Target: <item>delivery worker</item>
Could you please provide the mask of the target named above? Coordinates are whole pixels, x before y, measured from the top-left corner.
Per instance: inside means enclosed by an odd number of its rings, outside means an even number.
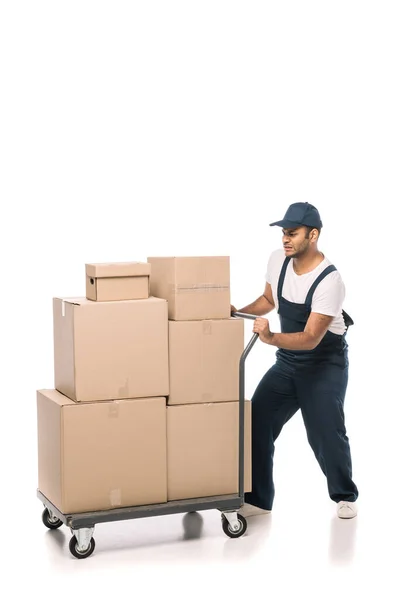
[[[275,364],[267,371],[259,383],[252,399],[252,491],[245,494],[245,503],[239,512],[246,517],[271,512],[274,498],[273,467],[274,444],[284,424],[300,409],[310,445],[326,478],[330,498],[337,503],[337,515],[341,518],[351,518],[357,515],[356,500],[359,492],[352,478],[352,466],[349,442],[346,432],[343,407],[348,379],[348,345],[345,338],[347,329],[354,322],[342,309],[345,287],[338,271],[317,247],[322,225],[318,210],[306,201],[290,205],[283,219],[269,225],[282,227],[283,248],[272,253],[267,264],[265,292],[254,302],[240,309],[231,306],[232,312],[241,312],[261,316],[276,308],[280,319],[281,333],[271,333],[268,319],[258,317],[254,322],[253,331],[258,333],[261,341],[277,348]],[[303,499],[308,496],[301,491]]]

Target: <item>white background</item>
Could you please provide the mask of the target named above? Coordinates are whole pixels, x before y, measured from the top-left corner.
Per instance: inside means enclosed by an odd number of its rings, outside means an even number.
[[[316,598],[363,597],[370,591],[388,598],[398,597],[398,425],[400,396],[398,386],[398,291],[400,115],[399,62],[400,50],[398,2],[246,1],[34,1],[2,0],[0,11],[0,96],[1,206],[2,482],[3,586],[9,578],[14,594],[31,593],[45,598],[83,596],[197,597],[240,596]],[[319,247],[341,272],[347,291],[345,308],[356,322],[347,335],[350,346],[350,378],[346,402],[346,422],[352,450],[354,477],[360,492],[358,518],[339,522],[322,474],[309,447],[299,413],[286,426],[277,442],[275,480],[277,489],[273,515],[252,520],[247,535],[236,541],[223,536],[217,511],[202,513],[202,531],[191,540],[184,539],[181,515],[98,526],[95,533],[97,548],[91,559],[77,561],[68,554],[69,530],[47,532],[41,522],[41,506],[36,497],[36,388],[53,387],[52,296],[83,295],[85,262],[144,260],[149,256],[230,255],[232,303],[240,308],[262,294],[268,255],[281,244],[280,229],[268,227],[295,201],[309,201],[319,208],[324,225]],[[250,398],[260,377],[274,361],[274,349],[258,342],[248,360],[246,390]],[[251,323],[245,325],[250,340]]]

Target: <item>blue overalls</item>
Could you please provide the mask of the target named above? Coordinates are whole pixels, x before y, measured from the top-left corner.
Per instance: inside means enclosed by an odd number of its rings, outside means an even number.
[[[330,498],[334,501],[356,501],[359,492],[352,479],[352,467],[349,443],[346,433],[343,408],[348,379],[348,346],[344,335],[339,335],[328,331],[315,349],[293,351],[279,348],[276,353],[276,362],[265,374],[259,383],[252,398],[252,491],[245,494],[245,502],[271,511],[274,498],[273,468],[274,444],[283,426],[300,408],[306,429],[308,440],[322,470],[326,477]],[[282,296],[283,285],[290,257],[286,257],[280,274],[277,293],[279,305],[278,312],[283,333],[303,332],[311,310],[312,297],[317,286],[324,277],[336,269],[333,265],[328,266],[318,277],[309,290],[304,304],[290,302]],[[353,323],[350,317],[343,311],[346,329]],[[308,493],[301,491],[302,498]]]

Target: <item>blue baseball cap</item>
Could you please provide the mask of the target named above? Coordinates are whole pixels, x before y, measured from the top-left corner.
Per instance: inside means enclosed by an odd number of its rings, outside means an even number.
[[[298,202],[290,205],[285,214],[283,219],[279,221],[271,223],[270,226],[280,226],[286,229],[295,228],[303,225],[318,228],[318,229],[322,228],[322,222],[318,210],[312,205],[307,202]]]

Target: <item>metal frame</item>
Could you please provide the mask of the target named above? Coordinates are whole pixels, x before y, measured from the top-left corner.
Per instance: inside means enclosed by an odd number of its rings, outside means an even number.
[[[217,509],[227,514],[228,521],[236,524],[237,518],[237,512],[244,502],[244,426],[245,404],[245,361],[259,335],[255,332],[241,356],[239,364],[239,487],[238,494],[215,496],[176,501],[169,501],[164,503],[112,509],[101,511],[67,514],[61,512],[37,489],[37,496],[49,511],[51,515],[56,517],[76,534],[81,529],[87,529],[92,530],[96,524],[100,523],[163,515],[192,512],[211,509]],[[256,316],[238,312],[234,312],[231,316],[255,320]],[[84,544],[85,545],[87,541],[85,537]]]
[[[239,496],[242,505],[244,501],[244,427],[245,405],[245,361],[247,357],[258,338],[258,333],[254,333],[250,341],[241,356],[239,364]],[[233,316],[255,320],[258,317],[251,315],[244,313],[236,312],[231,315]]]
[[[67,514],[62,513],[38,490],[37,495],[43,504],[60,520],[71,529],[88,528],[100,523],[163,515],[187,512],[192,512],[216,508],[220,509],[222,512],[238,510],[242,504],[238,495],[227,495],[177,501],[170,501],[165,503],[118,508],[102,511]]]

